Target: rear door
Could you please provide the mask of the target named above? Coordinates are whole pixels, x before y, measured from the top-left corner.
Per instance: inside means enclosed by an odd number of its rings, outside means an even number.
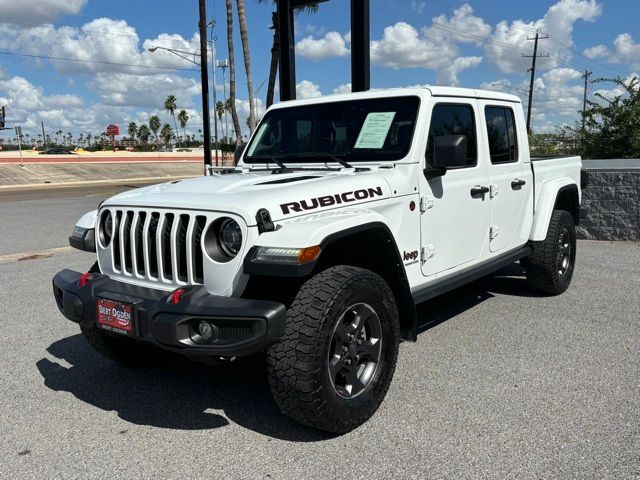
[[[516,122],[523,122],[522,114],[517,116],[512,104],[504,104],[481,101],[485,144],[483,148],[487,149],[489,161],[487,165],[490,188],[490,226],[489,231],[491,252],[495,252],[516,247],[526,242],[529,232],[523,232],[524,227],[529,225],[525,221],[531,212],[526,211],[533,186],[533,177],[528,156],[523,154],[528,142],[522,141],[523,149],[519,148],[517,132],[526,132],[525,126]]]
[[[473,264],[481,255],[488,233],[489,209],[489,197],[485,194],[471,194],[472,189],[487,186],[488,182],[485,163],[479,153],[479,144],[481,119],[478,112],[478,103],[476,99],[463,98],[441,99],[435,98],[431,108],[426,154],[426,164],[429,165],[433,155],[434,138],[438,136],[465,135],[467,140],[467,165],[447,170],[445,175],[428,180],[421,171],[420,183],[421,199],[422,273],[426,276],[441,273],[463,264]]]

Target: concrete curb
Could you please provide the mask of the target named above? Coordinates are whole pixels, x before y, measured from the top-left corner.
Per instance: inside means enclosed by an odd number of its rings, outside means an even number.
[[[71,182],[49,183],[45,183],[18,185],[12,185],[0,186],[0,192],[7,191],[15,191],[37,189],[49,189],[71,187],[91,186],[92,185],[99,186],[124,184],[134,182],[154,182],[161,183],[169,181],[193,178],[193,176],[185,176],[149,177],[119,179],[115,180],[96,180]]]

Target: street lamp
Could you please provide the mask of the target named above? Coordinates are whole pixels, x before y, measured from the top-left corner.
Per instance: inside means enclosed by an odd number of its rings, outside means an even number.
[[[212,165],[211,138],[209,91],[207,56],[207,28],[209,24],[206,21],[206,0],[199,0],[199,24],[198,22],[200,37],[200,53],[194,52],[188,52],[181,50],[157,46],[152,46],[147,50],[151,53],[161,50],[171,53],[187,61],[200,67],[201,77],[202,99],[203,130],[204,136],[204,159],[205,175],[208,175],[208,170]],[[200,61],[196,61],[198,57]]]

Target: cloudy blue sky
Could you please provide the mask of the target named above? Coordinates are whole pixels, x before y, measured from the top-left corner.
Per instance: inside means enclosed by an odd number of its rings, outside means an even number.
[[[534,104],[534,130],[553,132],[557,125],[574,122],[582,103],[582,71],[589,69],[595,77],[629,77],[640,71],[640,34],[637,29],[640,7],[638,0],[548,0],[528,1],[502,0],[371,0],[372,86],[376,88],[433,84],[502,89],[515,93],[528,88],[527,69],[531,61],[521,55],[532,53],[533,42],[526,40],[538,31],[550,37],[540,42],[540,53],[549,55],[540,59]],[[35,2],[0,0],[0,105],[7,105],[8,122],[34,131],[43,119],[48,131],[101,132],[108,123],[144,122],[152,113],[161,113],[162,100],[171,93],[177,96],[180,108],[186,108],[192,116],[191,130],[195,132],[200,121],[198,75],[191,64],[167,53],[148,53],[150,45],[197,50],[197,0],[168,1],[164,0],[39,0]],[[318,14],[297,16],[296,24],[298,97],[311,97],[349,90],[350,48],[348,0],[332,0],[321,5]],[[266,90],[271,42],[270,24],[272,5],[246,0],[254,82],[262,103]],[[218,19],[216,27],[218,58],[227,57],[225,6],[224,0],[208,0],[209,15]],[[235,43],[238,66],[238,105],[241,116],[246,117],[248,107],[244,72],[236,16]],[[608,95],[616,94],[611,84],[595,84],[590,89]],[[221,70],[217,71],[218,88],[222,96]],[[75,60],[53,60],[36,56]],[[496,82],[511,88],[491,85]]]

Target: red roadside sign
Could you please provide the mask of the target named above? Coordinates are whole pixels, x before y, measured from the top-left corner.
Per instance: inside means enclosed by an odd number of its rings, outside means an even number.
[[[120,134],[120,129],[118,125],[112,124],[107,127],[106,132],[107,135],[112,137],[121,135]]]

